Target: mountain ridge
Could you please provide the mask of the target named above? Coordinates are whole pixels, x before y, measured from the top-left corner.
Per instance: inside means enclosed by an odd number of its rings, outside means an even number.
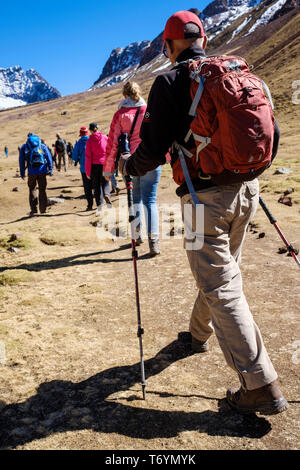
[[[281,17],[285,17],[287,22],[290,18],[289,14],[297,11],[300,4],[300,0],[214,0],[201,12],[195,8],[189,9],[200,17],[209,40],[208,45],[208,50],[210,54],[214,54],[214,51],[223,45],[224,54],[231,44],[242,38],[249,37],[243,42],[252,41],[253,34],[259,32],[258,37],[258,42],[261,35],[261,29],[269,27],[269,24]],[[112,85],[139,76],[142,68],[153,60],[161,55],[162,43],[162,31],[145,47],[140,55],[141,59],[133,64],[126,62],[126,68],[116,68],[110,75],[106,75],[104,80],[99,76],[90,89],[95,89]],[[234,23],[236,27],[231,31],[231,35],[227,34]],[[230,45],[228,47],[224,47],[224,37],[225,39],[225,45]],[[110,57],[114,54],[114,49]]]

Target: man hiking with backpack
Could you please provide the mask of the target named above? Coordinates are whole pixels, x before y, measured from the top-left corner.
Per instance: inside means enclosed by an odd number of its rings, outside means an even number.
[[[26,167],[28,172],[29,201],[31,210],[29,215],[32,217],[39,211],[37,209],[38,205],[41,214],[46,212],[48,201],[46,192],[47,182],[47,174],[52,175],[53,169],[53,164],[51,155],[46,145],[42,144],[40,137],[29,132],[27,141],[21,148],[19,154],[19,159],[20,175],[23,180],[25,177],[25,173]],[[37,198],[36,186],[38,185],[39,191],[39,195]]]
[[[57,139],[55,143],[55,148],[57,152],[58,160],[58,164],[57,168],[60,173],[61,170],[62,161],[63,161],[65,172],[67,171],[68,167],[68,161],[67,146],[65,141],[61,138],[59,134],[56,135]]]
[[[182,11],[174,14],[167,21],[163,36],[164,51],[172,62],[174,68],[157,77],[150,91],[147,109],[140,133],[141,142],[134,154],[120,157],[119,168],[123,175],[142,175],[164,163],[166,154],[171,147],[173,177],[178,186],[176,193],[180,196],[183,214],[191,213],[193,217],[183,217],[189,233],[185,237],[185,246],[191,269],[199,289],[190,320],[190,332],[184,336],[195,352],[205,352],[208,348],[208,340],[214,330],[227,363],[238,375],[240,387],[227,390],[227,400],[230,406],[239,412],[259,412],[263,414],[277,414],[289,407],[278,386],[277,375],[266,350],[259,330],[253,319],[243,291],[239,262],[247,225],[256,212],[259,195],[258,175],[269,166],[277,151],[279,132],[274,120],[270,103],[263,91],[261,82],[251,73],[243,59],[235,57],[207,57],[204,51],[207,41],[201,21],[193,12]],[[200,230],[194,230],[198,205],[204,208],[204,221]]]

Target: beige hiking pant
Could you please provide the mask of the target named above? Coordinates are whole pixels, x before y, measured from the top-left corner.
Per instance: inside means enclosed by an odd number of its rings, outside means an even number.
[[[244,388],[251,390],[261,387],[275,380],[277,375],[264,346],[260,331],[254,321],[243,292],[241,273],[239,267],[242,245],[245,237],[247,225],[254,215],[258,206],[259,190],[258,179],[250,182],[239,184],[214,187],[197,192],[199,202],[204,205],[203,240],[203,248],[190,249],[191,233],[185,243],[189,263],[199,289],[198,297],[195,302],[190,321],[190,331],[195,338],[201,341],[206,341],[214,331],[229,366],[237,372],[241,383]],[[185,216],[185,233],[193,231],[194,239],[201,238],[198,227],[195,233],[195,209],[192,208],[193,218]],[[183,212],[185,204],[192,204],[192,197],[188,194],[181,198]]]

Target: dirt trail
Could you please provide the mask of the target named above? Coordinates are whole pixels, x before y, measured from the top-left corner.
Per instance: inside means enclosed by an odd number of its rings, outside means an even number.
[[[48,197],[63,195],[73,198],[51,207],[48,214],[31,219],[25,216],[29,209],[26,183],[15,177],[16,161],[12,159],[1,165],[0,179],[1,215],[0,229],[1,247],[0,298],[0,340],[5,349],[6,361],[2,353],[0,396],[2,411],[0,418],[1,447],[23,449],[294,449],[299,448],[299,307],[299,269],[291,258],[277,252],[282,243],[260,208],[255,218],[257,233],[249,232],[244,248],[243,265],[244,289],[256,321],[260,327],[269,353],[280,376],[281,385],[291,409],[282,415],[266,418],[258,416],[244,417],[229,411],[223,399],[227,387],[237,383],[236,376],[226,365],[215,337],[211,339],[209,353],[192,355],[176,342],[177,333],[187,329],[196,289],[179,236],[161,240],[162,255],[148,259],[146,243],[139,248],[138,272],[140,285],[142,321],[145,332],[143,339],[147,380],[146,401],[141,400],[134,282],[129,239],[101,240],[97,239],[94,214],[85,212],[86,202],[78,197],[83,194],[79,170],[73,166],[67,175],[57,173],[49,180]],[[277,203],[276,194],[267,192],[264,197],[290,241],[299,245],[299,206],[288,207]],[[165,166],[159,189],[159,204],[178,204],[169,170]],[[6,244],[11,234],[21,232],[24,246],[16,253],[8,252]],[[16,185],[20,191],[11,191]],[[116,208],[119,200],[113,198]],[[257,238],[264,231],[265,237]]]

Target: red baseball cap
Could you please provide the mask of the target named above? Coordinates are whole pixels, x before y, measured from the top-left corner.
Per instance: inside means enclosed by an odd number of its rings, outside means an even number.
[[[88,134],[88,129],[84,126],[83,125],[80,129],[80,135],[83,135]]]
[[[205,35],[204,29],[201,21],[197,15],[189,11],[179,11],[171,16],[168,20],[165,27],[163,35],[163,42],[167,39],[173,40],[178,39],[184,39],[190,37],[204,37]],[[189,23],[193,23],[199,28],[195,28],[195,31],[187,31],[185,26]]]

